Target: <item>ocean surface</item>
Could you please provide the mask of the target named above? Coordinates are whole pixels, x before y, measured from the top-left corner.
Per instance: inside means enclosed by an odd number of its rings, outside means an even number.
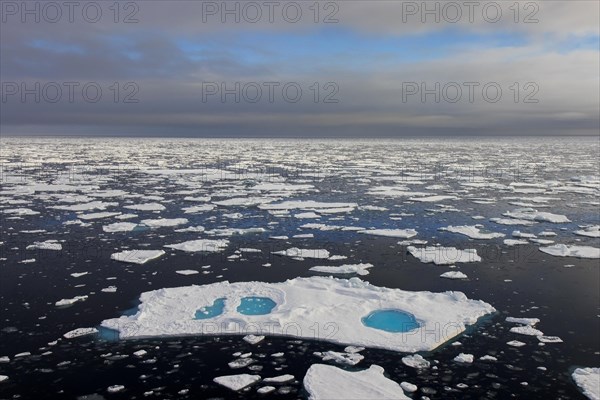
[[[327,363],[353,371],[380,364],[389,379],[418,386],[411,398],[450,399],[574,399],[585,398],[570,376],[575,367],[600,367],[600,260],[554,256],[539,249],[558,244],[600,248],[600,238],[575,233],[600,224],[600,143],[597,138],[472,138],[373,140],[157,139],[93,138],[4,138],[0,139],[1,184],[0,197],[0,357],[8,356],[9,362],[0,362],[0,374],[9,378],[0,384],[0,399],[260,398],[293,399],[308,397],[301,381],[312,363]],[[420,353],[432,366],[419,371],[400,362],[407,353],[369,348],[360,352],[365,358],[353,367],[322,360],[314,352],[344,351],[345,345],[329,342],[324,332],[314,339],[270,336],[255,345],[245,342],[240,335],[198,336],[119,339],[118,332],[99,328],[103,320],[136,313],[140,294],[156,289],[223,282],[282,282],[297,277],[328,276],[308,270],[313,266],[371,263],[373,267],[358,278],[377,286],[413,291],[461,291],[470,299],[486,301],[497,310],[433,351]],[[449,265],[425,264],[407,252],[411,240],[427,241],[427,245],[476,250],[482,261]],[[245,373],[266,377],[291,374],[295,379],[275,386],[274,393],[257,394],[258,384],[237,392],[213,382],[214,377]],[[561,339],[562,343],[542,343],[536,337],[513,333],[507,317],[540,318],[535,328]],[[220,252],[184,252],[162,246],[198,239],[227,239],[227,247]],[[111,254],[130,249],[163,249],[167,254],[141,265],[112,260]],[[346,258],[339,261],[279,256],[272,253],[292,248],[321,249]],[[483,232],[504,234],[490,239],[475,239],[439,228],[476,225]],[[407,239],[358,233],[362,229],[415,229],[417,235]],[[100,333],[67,340],[63,334],[80,327],[97,327]],[[186,218],[176,226],[147,226],[141,220]],[[250,351],[255,362],[234,370],[227,364]],[[109,232],[106,227],[121,221],[137,224],[131,231]],[[463,365],[452,360],[460,353],[473,354],[476,362]],[[517,214],[532,220],[508,226],[493,218],[516,219]],[[287,210],[273,211],[263,205],[295,201]],[[345,204],[332,209],[322,206],[306,207],[301,201]],[[443,279],[441,273],[460,270],[467,279]],[[87,296],[69,306],[55,306],[59,300]],[[521,239],[524,244],[506,245],[504,239]],[[514,237],[514,231],[533,234],[533,238]],[[121,384],[125,389],[113,394],[106,389]],[[517,347],[506,344],[517,339],[526,345]],[[175,272],[185,270],[199,271],[189,276]],[[142,357],[132,354],[140,349],[148,352]],[[498,361],[478,360],[488,354]]]

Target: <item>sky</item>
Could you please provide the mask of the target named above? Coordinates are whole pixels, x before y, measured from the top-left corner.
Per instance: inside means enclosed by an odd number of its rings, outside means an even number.
[[[400,1],[358,0],[318,1],[81,1],[74,3],[59,1],[0,1],[0,135],[70,135],[224,137],[384,137],[455,135],[600,135],[600,6],[598,1]]]

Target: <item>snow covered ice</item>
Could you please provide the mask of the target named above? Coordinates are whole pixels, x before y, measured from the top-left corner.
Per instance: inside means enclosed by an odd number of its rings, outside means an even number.
[[[432,350],[465,330],[468,325],[475,324],[479,318],[495,311],[493,307],[485,302],[467,299],[465,295],[459,292],[432,293],[428,292],[411,292],[374,286],[357,278],[347,279],[314,277],[293,279],[282,283],[242,282],[235,283],[223,282],[206,285],[162,289],[141,294],[141,304],[136,314],[102,321],[102,326],[119,331],[121,338],[161,336],[232,334],[267,334],[310,338],[313,334],[310,327],[316,324],[323,326],[334,323],[337,328],[336,334],[323,339],[331,342],[407,352]],[[400,309],[416,316],[420,326],[412,331],[403,333],[388,332],[367,327],[360,319],[375,310]],[[245,316],[237,311],[240,302],[252,296],[259,296],[273,300],[276,305],[268,314]],[[209,319],[195,319],[196,311],[212,304],[221,297],[225,299],[223,312]],[[424,335],[436,328],[439,335]],[[126,331],[120,328],[127,325]]]

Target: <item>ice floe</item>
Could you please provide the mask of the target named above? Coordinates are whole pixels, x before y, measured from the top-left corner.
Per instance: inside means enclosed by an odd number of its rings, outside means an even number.
[[[433,293],[429,292],[411,292],[374,286],[357,278],[347,280],[328,277],[312,277],[308,278],[297,278],[281,283],[243,282],[232,283],[222,282],[199,286],[169,288],[143,293],[140,298],[139,312],[132,316],[124,316],[103,321],[102,326],[119,331],[122,338],[157,336],[217,334],[264,334],[314,338],[314,324],[318,323],[322,330],[335,329],[335,335],[323,336],[322,340],[351,345],[382,348],[399,351],[411,352],[431,350],[460,333],[469,325],[476,323],[478,318],[495,311],[492,306],[481,301],[470,300],[460,292]],[[415,316],[419,325],[408,332],[390,332],[363,325],[362,318],[377,310],[394,310],[399,308]],[[246,299],[264,299],[275,305],[269,310],[247,314],[241,307]],[[196,311],[213,305],[219,299],[224,299],[221,312],[207,319],[196,319]],[[441,330],[438,335],[423,334],[435,329]]]
[[[76,329],[68,332],[63,335],[64,338],[70,339],[78,337],[90,335],[95,334],[99,332],[98,329],[94,328],[78,328]]]
[[[531,208],[520,208],[504,213],[503,216],[512,218],[525,220],[542,222],[559,223],[567,223],[571,221],[566,217],[567,216],[545,212],[540,212],[535,209]]]
[[[450,279],[467,279],[468,277],[467,275],[459,271],[449,271],[440,275],[440,277]]]
[[[216,383],[234,391],[238,391],[256,383],[262,379],[259,375],[239,374],[235,375],[222,376],[214,378],[213,381]]]
[[[226,249],[229,244],[229,241],[225,239],[216,240],[210,239],[200,239],[196,240],[188,241],[176,244],[166,245],[164,247],[170,248],[187,252],[220,252]]]
[[[27,250],[47,250],[58,251],[62,250],[62,245],[53,240],[46,240],[48,241],[40,242],[33,242],[35,243],[26,247]]]
[[[582,236],[596,238],[600,238],[600,225],[594,225],[596,226],[592,226],[581,229],[574,232],[575,235]]]
[[[469,364],[473,363],[474,359],[474,356],[471,354],[460,353],[460,354],[455,357],[454,357],[453,361],[460,363]]]
[[[491,239],[498,238],[506,236],[501,233],[492,232],[486,233],[481,232],[480,227],[476,225],[477,226],[450,226],[438,229],[441,231],[446,231],[454,233],[458,233],[469,237],[473,239]]]
[[[330,258],[330,252],[324,249],[310,249],[288,248],[290,249],[280,251],[272,252],[272,254],[283,256],[299,258],[326,259]]]
[[[134,230],[138,225],[134,223],[126,222],[116,222],[118,223],[114,223],[102,226],[103,231],[108,233],[125,232],[129,232]]]
[[[591,259],[596,259],[600,258],[600,248],[588,246],[568,245],[562,244],[551,245],[553,246],[543,247],[539,247],[539,250],[543,252],[554,256],[567,257],[573,257]]]
[[[166,253],[162,250],[127,250],[120,252],[111,254],[111,259],[122,262],[129,263],[139,264],[143,264],[149,261],[160,257]]]
[[[576,368],[572,374],[572,377],[581,390],[583,394],[592,400],[600,400],[600,368]]]
[[[146,203],[144,204],[125,205],[124,208],[133,210],[142,211],[162,211],[166,209],[162,204],[158,203]]]
[[[377,365],[371,365],[369,369],[353,372],[344,370],[333,366],[321,364],[313,364],[308,370],[303,381],[304,387],[309,396],[309,400],[329,400],[333,399],[356,400],[410,399],[408,398],[399,384],[384,376],[384,369]]]
[[[420,248],[412,246],[408,246],[407,251],[414,257],[425,263],[433,263],[437,265],[451,265],[455,263],[478,262],[482,260],[477,253],[476,249],[466,249],[460,250],[453,247],[431,246]]]
[[[348,264],[337,266],[319,266],[311,267],[310,270],[317,272],[333,274],[355,274],[363,276],[369,274],[368,269],[373,267],[373,265],[369,263],[363,263],[361,264]]]
[[[141,221],[142,224],[152,228],[163,227],[171,227],[188,223],[188,220],[185,218],[174,218],[170,219],[164,218],[158,219],[145,219]]]
[[[413,229],[373,229],[371,230],[364,230],[358,231],[358,233],[372,235],[390,237],[405,239],[407,239],[415,236],[419,233]]]

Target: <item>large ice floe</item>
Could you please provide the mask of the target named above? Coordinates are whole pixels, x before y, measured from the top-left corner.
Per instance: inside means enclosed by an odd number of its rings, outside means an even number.
[[[314,364],[308,370],[303,382],[305,388],[309,395],[309,400],[330,400],[334,399],[355,400],[371,400],[392,399],[397,400],[408,399],[400,385],[394,381],[384,376],[384,369],[376,364],[365,370],[352,372],[332,366],[321,364]]]
[[[600,400],[600,368],[576,368],[572,374],[572,377],[576,383],[581,389],[583,393],[587,397],[592,400]]]
[[[462,292],[412,292],[375,286],[358,278],[344,279],[329,277],[294,278],[281,283],[245,282],[230,283],[226,281],[205,285],[162,289],[143,293],[140,298],[141,303],[136,314],[102,321],[102,326],[119,332],[120,338],[193,335],[262,334],[317,339],[338,343],[406,352],[429,351],[464,331],[466,326],[476,323],[479,318],[495,311],[492,306],[482,301],[468,299]],[[315,334],[315,323],[322,334]],[[378,313],[387,314],[380,319]]]

